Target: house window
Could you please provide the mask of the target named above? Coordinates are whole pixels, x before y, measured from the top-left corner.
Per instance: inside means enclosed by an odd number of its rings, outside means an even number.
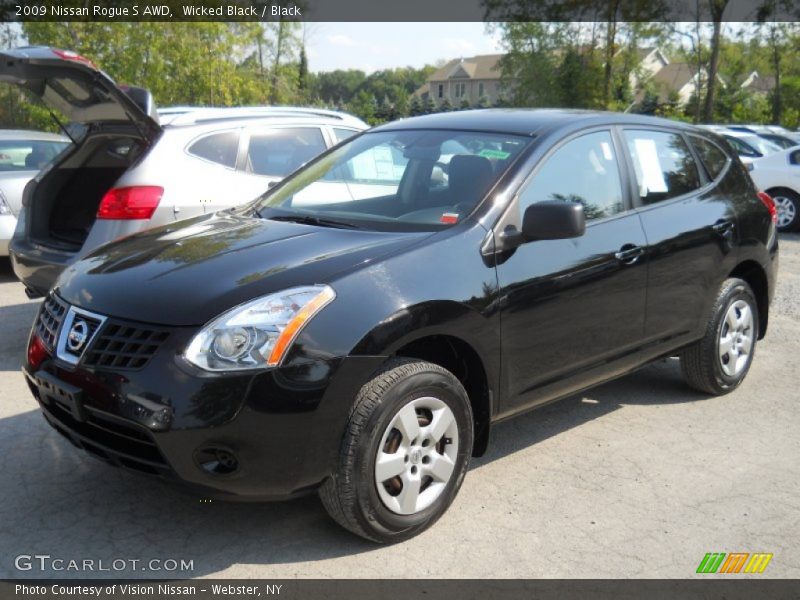
[[[484,85],[483,83],[479,83],[478,90],[478,94],[479,98],[483,97],[484,95]]]
[[[438,87],[438,98],[442,98],[443,96],[443,88],[444,88],[443,84],[439,84]]]
[[[455,86],[455,96],[456,98],[460,98],[464,96],[465,94],[466,87],[465,83],[457,83]]]

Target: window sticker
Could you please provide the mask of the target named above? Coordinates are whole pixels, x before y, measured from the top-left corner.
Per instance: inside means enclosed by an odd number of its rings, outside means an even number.
[[[668,192],[668,188],[659,159],[655,140],[643,138],[635,138],[634,144],[638,161],[641,168],[642,179],[641,186],[649,193],[664,193]]]
[[[498,150],[490,149],[487,148],[480,151],[477,155],[485,158],[503,160],[507,159],[511,153]]]

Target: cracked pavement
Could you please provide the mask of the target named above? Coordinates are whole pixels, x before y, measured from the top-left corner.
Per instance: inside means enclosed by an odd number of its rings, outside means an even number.
[[[800,234],[782,237],[779,282],[766,339],[759,343],[753,367],[744,385],[728,396],[710,399],[685,387],[674,359],[656,363],[624,378],[496,426],[488,454],[474,461],[454,505],[432,529],[405,543],[389,548],[366,543],[335,526],[315,497],[277,504],[203,503],[156,480],[111,468],[76,450],[45,423],[19,372],[27,337],[38,303],[27,299],[5,260],[0,258],[0,577],[237,577],[248,578],[407,577],[498,578],[567,577],[594,578],[635,577],[690,578],[706,552],[773,552],[765,577],[800,578],[800,422],[797,387],[800,320]],[[167,558],[193,560],[192,572],[145,572],[129,569],[109,572],[19,571],[13,561],[19,554],[47,554],[54,558],[99,560]]]

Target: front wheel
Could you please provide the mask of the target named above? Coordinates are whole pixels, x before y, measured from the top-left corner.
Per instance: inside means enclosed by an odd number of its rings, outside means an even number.
[[[758,308],[751,287],[744,281],[737,278],[730,278],[725,281],[721,287],[711,312],[704,337],[686,350],[680,356],[680,362],[683,374],[689,385],[700,391],[716,395],[728,393],[737,387],[744,379],[752,363],[759,331]]]
[[[320,489],[320,496],[327,511],[342,526],[362,537],[381,543],[399,542],[419,533],[431,525],[446,511],[460,488],[471,457],[473,441],[473,424],[471,408],[466,392],[456,377],[438,365],[421,361],[398,359],[390,362],[362,388],[356,400],[342,444],[337,470]]]

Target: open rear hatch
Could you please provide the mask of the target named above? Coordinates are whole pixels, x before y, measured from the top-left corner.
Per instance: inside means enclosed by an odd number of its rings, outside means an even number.
[[[74,148],[60,156],[57,163],[26,191],[27,223],[27,236],[37,242],[68,251],[80,250],[96,218],[97,210],[103,197],[127,168],[152,145],[161,133],[156,108],[148,91],[140,88],[119,86],[89,60],[73,52],[44,47],[26,47],[0,51],[0,81],[16,85],[37,97],[59,117],[76,125],[67,128],[76,143]]]

